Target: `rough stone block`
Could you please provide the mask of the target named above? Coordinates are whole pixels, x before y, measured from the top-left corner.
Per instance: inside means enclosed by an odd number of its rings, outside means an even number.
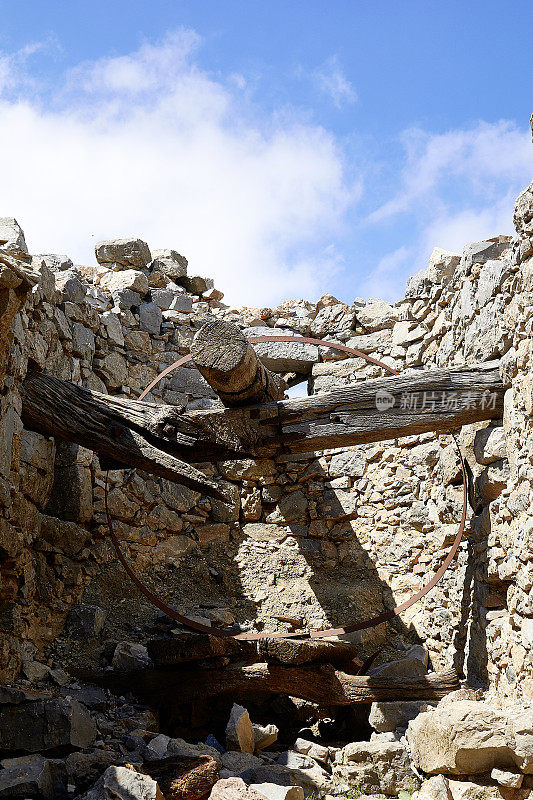
[[[107,265],[112,263],[114,269],[126,269],[130,267],[140,268],[144,268],[150,263],[152,259],[149,247],[144,241],[134,238],[125,238],[98,242],[95,247],[95,253],[98,263]]]

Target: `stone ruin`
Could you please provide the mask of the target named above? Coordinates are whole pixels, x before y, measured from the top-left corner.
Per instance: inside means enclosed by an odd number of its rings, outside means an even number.
[[[350,306],[327,294],[316,303],[289,300],[272,309],[227,306],[211,279],[191,275],[187,260],[175,250],[154,250],[137,238],[97,244],[95,266],[74,265],[66,255],[29,255],[21,228],[12,217],[0,220],[0,798],[168,798],[227,800],[301,800],[305,797],[410,797],[421,800],[533,797],[533,456],[532,413],[533,184],[518,197],[514,213],[516,234],[468,244],[460,255],[435,248],[428,266],[409,280],[404,298],[395,303],[357,298]],[[343,343],[408,374],[496,361],[505,393],[502,417],[460,426],[455,433],[472,474],[466,535],[455,561],[432,592],[392,621],[313,647],[303,639],[266,640],[254,649],[188,631],[154,607],[129,581],[110,542],[103,497],[108,463],[95,451],[23,424],[23,383],[30,372],[41,372],[108,396],[135,400],[160,372],[190,350],[195,334],[212,318],[233,323],[247,336],[288,333]],[[416,593],[440,566],[456,533],[462,506],[461,471],[450,431],[425,433],[316,452],[284,453],[271,458],[219,458],[196,464],[204,475],[225,485],[226,503],[140,469],[109,468],[109,509],[120,544],[139,576],[179,612],[214,629],[238,623],[241,630],[286,633],[336,626],[392,608]],[[317,344],[268,342],[254,345],[263,365],[313,396],[381,376],[380,367]],[[384,682],[405,687],[388,700],[327,703],[254,685],[261,668],[273,685],[282,674],[310,676],[317,689],[338,675],[371,693]],[[220,399],[197,369],[188,363],[155,386],[147,399],[186,412],[219,408]],[[459,679],[454,690],[415,698],[408,688],[454,669]],[[231,690],[232,678],[240,669],[253,690]]]

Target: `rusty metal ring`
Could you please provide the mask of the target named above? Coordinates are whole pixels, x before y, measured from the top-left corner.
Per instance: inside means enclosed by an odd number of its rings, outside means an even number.
[[[138,577],[125,558],[113,529],[113,523],[108,506],[108,472],[106,472],[105,491],[105,508],[110,536],[120,561],[129,577],[147,599],[154,605],[170,617],[185,626],[194,630],[223,638],[232,638],[244,641],[252,641],[271,638],[321,638],[342,635],[377,626],[393,618],[406,610],[423,597],[439,582],[453,560],[461,543],[465,528],[468,502],[467,474],[464,460],[456,438],[452,435],[461,466],[463,486],[463,505],[461,518],[455,539],[443,563],[427,584],[408,600],[403,603],[376,616],[340,627],[291,633],[284,632],[258,633],[244,632],[221,628],[212,628],[178,613],[150,590]],[[252,343],[279,341],[306,343],[339,350],[361,358],[386,370],[391,374],[400,374],[398,370],[358,350],[335,342],[307,337],[285,336],[258,336],[247,339]],[[147,386],[138,399],[142,400],[167,374],[193,359],[190,354],[181,358],[166,368]]]

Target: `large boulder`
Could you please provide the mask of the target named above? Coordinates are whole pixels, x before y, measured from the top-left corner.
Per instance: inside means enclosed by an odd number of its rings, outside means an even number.
[[[83,796],[82,800],[165,800],[165,799],[156,782],[150,776],[139,773],[128,767],[110,766],[95,785]]]
[[[440,774],[470,775],[486,773],[495,768],[503,769],[516,767],[526,773],[533,773],[533,709],[497,708],[489,703],[470,700],[457,700],[453,698],[442,700],[435,709],[420,714],[409,723],[406,734],[414,764],[420,770],[428,774]]]
[[[337,753],[333,770],[333,776],[340,789],[355,787],[364,792],[381,792],[388,796],[396,797],[401,790],[409,791],[418,787],[419,781],[411,766],[408,753],[404,745],[398,741],[391,741],[390,737],[385,734],[376,737],[371,741],[356,742],[348,744]]]
[[[7,250],[14,256],[23,256],[27,255],[28,251],[23,231],[17,221],[14,217],[0,217],[0,248]]]
[[[39,754],[2,760],[0,774],[0,798],[11,800],[18,798],[40,798],[44,800],[56,800],[67,796],[67,771],[63,762],[55,759],[48,759]]]
[[[84,748],[90,746],[96,738],[97,732],[96,726],[84,705],[72,699],[67,698],[58,700],[41,700],[13,705],[0,705],[0,749],[33,753],[49,750],[65,746]]]
[[[255,739],[252,724],[247,710],[243,707],[234,703],[232,707],[229,719],[226,728],[226,741],[228,750],[236,750],[251,754],[254,754],[255,744]]]
[[[152,259],[149,247],[146,242],[136,238],[125,238],[98,242],[95,247],[96,260],[101,264],[108,265],[112,265],[113,269],[144,268],[150,263]]]
[[[513,219],[516,231],[520,236],[527,237],[533,236],[533,181],[518,197],[514,207],[513,215]]]
[[[423,700],[416,700],[412,701],[399,701],[377,702],[372,703],[369,718],[369,723],[374,730],[380,733],[387,732],[393,732],[400,728],[406,728],[411,720],[415,719],[421,712],[426,710],[428,703]]]

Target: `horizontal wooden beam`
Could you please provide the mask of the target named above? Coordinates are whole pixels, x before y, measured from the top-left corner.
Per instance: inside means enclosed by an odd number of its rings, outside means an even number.
[[[213,496],[221,496],[221,487],[185,462],[212,460],[245,456],[274,457],[280,454],[308,452],[365,443],[434,431],[446,432],[471,423],[503,416],[503,390],[497,363],[449,369],[418,370],[396,376],[364,381],[311,397],[285,400],[259,405],[182,413],[171,406],[121,398],[90,391],[41,373],[30,373],[23,385],[23,424],[47,434],[71,440],[125,464],[171,479]]]
[[[233,665],[220,669],[206,669],[175,667],[155,668],[134,672],[124,673],[106,670],[94,671],[76,669],[71,671],[73,675],[112,689],[127,685],[130,690],[155,702],[168,702],[169,692],[177,703],[180,696],[184,703],[216,696],[230,695],[234,697],[256,696],[260,693],[291,696],[326,706],[345,706],[379,701],[410,700],[438,700],[461,686],[455,669],[414,678],[387,679],[369,676],[351,675],[335,669],[331,664],[294,666],[276,665],[265,663],[257,663],[248,665]]]

